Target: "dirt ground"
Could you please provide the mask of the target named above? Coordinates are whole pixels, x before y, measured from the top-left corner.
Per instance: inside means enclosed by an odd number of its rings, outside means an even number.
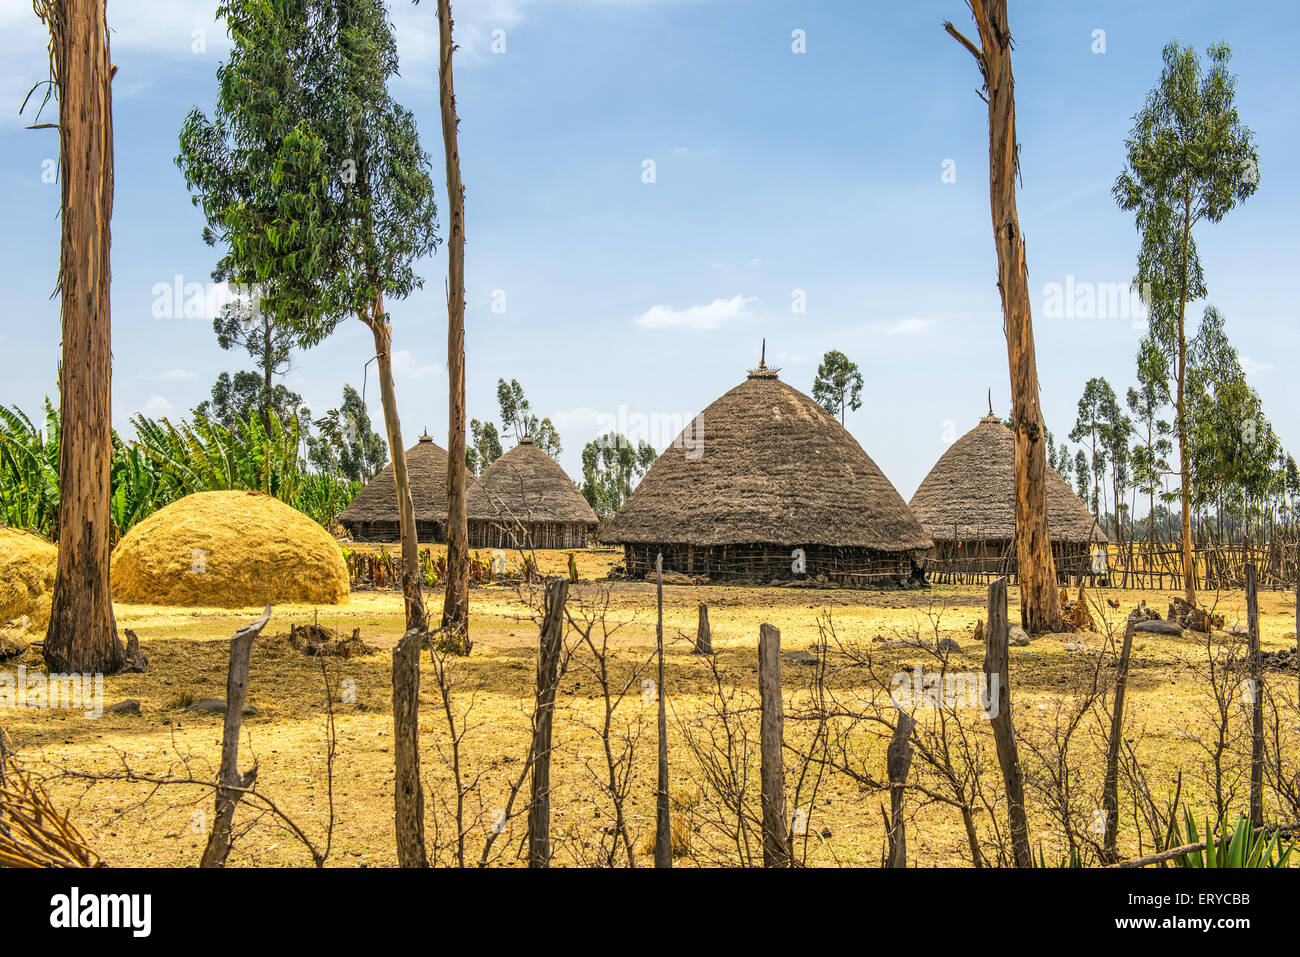
[[[87,719],[79,711],[19,708],[0,717],[27,764],[54,776],[49,789],[104,859],[114,865],[193,866],[201,854],[211,813],[211,790],[193,785],[152,783],[143,777],[213,777],[219,757],[222,717],[185,710],[198,697],[224,697],[229,638],[262,610],[117,605],[117,623],[138,633],[148,672],[105,678],[104,703],[138,698],[141,713]],[[330,818],[323,661],[295,651],[288,642],[289,625],[315,622],[348,634],[356,627],[375,653],[350,659],[325,659],[336,725],[331,866],[393,866],[390,649],[403,631],[401,595],[395,591],[359,591],[340,607],[279,606],[253,650],[241,767],[257,762],[257,786],[314,841],[323,843]],[[744,852],[721,849],[707,819],[703,767],[685,743],[716,724],[711,666],[690,650],[700,602],[708,603],[716,657],[733,708],[757,703],[757,635],[761,622],[780,628],[783,651],[817,650],[829,620],[840,643],[879,648],[876,639],[951,638],[961,645],[948,667],[978,672],[984,651],[972,634],[986,604],[983,587],[950,587],[911,592],[708,585],[663,588],[672,791],[692,849],[682,864],[716,863]],[[535,612],[519,587],[500,584],[472,590],[472,654],[451,664],[454,712],[466,721],[460,749],[462,772],[478,784],[467,800],[467,856],[476,863],[487,836],[500,829],[489,856],[496,865],[520,865],[526,789],[510,815],[502,815],[508,784],[518,776],[528,746],[538,631]],[[1181,799],[1201,816],[1212,811],[1209,783],[1213,702],[1203,675],[1207,652],[1204,637],[1138,634],[1134,644],[1125,732],[1158,804],[1168,799],[1182,772]],[[581,552],[570,611],[604,605],[614,671],[630,688],[613,721],[619,734],[636,739],[626,810],[639,864],[648,863],[646,839],[653,832],[656,705],[649,662],[655,646],[655,592],[648,582],[597,582],[619,558],[617,551]],[[577,648],[562,683],[556,719],[552,803],[556,864],[593,863],[610,843],[611,804],[596,783],[607,769],[599,729],[605,711],[588,649]],[[791,809],[807,826],[800,852],[811,865],[880,865],[885,795],[840,772],[826,772],[812,798],[806,781]],[[1047,635],[1009,653],[1016,730],[1048,740],[1108,645],[1106,634]],[[430,847],[447,864],[454,843],[448,730],[428,653],[422,663],[421,741]],[[970,864],[961,816],[948,805],[914,795],[908,825],[909,863],[918,867]],[[271,816],[241,811],[232,866],[310,865],[304,847]],[[1083,721],[1073,751],[1083,816],[1100,790],[1099,722]],[[1260,598],[1262,645],[1267,652],[1294,644],[1295,596],[1265,591]],[[1119,638],[1126,613],[1140,600],[1164,612],[1169,593],[1105,591],[1100,630]],[[1066,850],[1046,793],[1030,788],[1032,838],[1052,861]],[[1270,675],[1294,757],[1296,677],[1293,673]],[[855,732],[859,774],[884,778],[884,739]],[[814,668],[786,661],[782,677],[792,711],[806,703]],[[929,657],[905,648],[879,653],[887,671],[905,672]],[[1229,625],[1246,617],[1242,593],[1209,596]],[[752,726],[748,803],[757,806],[756,717]],[[560,573],[568,553],[543,554],[542,572]],[[850,695],[866,678],[848,669],[836,692]],[[40,669],[36,649],[0,667]],[[1121,851],[1140,850],[1128,817],[1121,830]],[[1048,773],[1039,756],[1022,754],[1032,778]],[[986,722],[970,719],[977,738],[992,748]],[[982,840],[993,840],[989,820],[975,816]],[[787,719],[787,739],[801,740],[803,726]],[[57,775],[63,771],[107,775],[104,781]],[[1011,618],[1018,620],[1018,595],[1010,590]],[[985,785],[997,792],[996,761]],[[440,594],[428,600],[436,617]]]

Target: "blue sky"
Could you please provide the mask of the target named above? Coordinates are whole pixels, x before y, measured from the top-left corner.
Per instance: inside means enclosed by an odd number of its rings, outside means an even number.
[[[495,418],[496,378],[519,378],[537,411],[554,419],[565,444],[561,462],[576,478],[581,446],[609,423],[628,422],[661,449],[684,420],[741,380],[767,338],[769,364],[806,393],[824,351],[839,348],[862,366],[865,404],[846,425],[907,498],[951,440],[976,425],[990,387],[996,409],[1006,411],[1009,389],[988,204],[986,115],[974,60],[942,31],[945,17],[973,36],[974,26],[961,0],[904,3],[728,0],[455,0],[461,162],[467,191],[468,383],[470,416]],[[1027,245],[1044,413],[1058,438],[1068,432],[1085,380],[1104,374],[1121,394],[1131,382],[1139,331],[1132,318],[1051,314],[1051,284],[1128,284],[1138,246],[1132,220],[1110,198],[1132,116],[1158,77],[1165,42],[1232,43],[1240,112],[1259,142],[1260,191],[1242,207],[1198,235],[1210,292],[1285,445],[1300,447],[1300,383],[1284,369],[1300,343],[1295,292],[1300,204],[1294,169],[1300,146],[1296,17],[1291,3],[1011,1],[1023,176],[1018,202]],[[122,429],[133,412],[180,417],[206,396],[217,373],[244,367],[245,357],[218,349],[209,319],[155,317],[155,285],[207,281],[215,259],[173,161],[181,120],[193,105],[209,111],[227,42],[212,18],[215,2],[108,0],[113,35],[117,193],[113,225],[114,419]],[[17,105],[46,69],[43,32],[25,0],[5,0],[0,11],[0,275],[7,305],[0,326],[0,402],[34,412],[57,387],[59,308],[51,298],[58,258],[58,187],[41,176],[58,149],[55,131],[27,131]],[[446,444],[445,259],[441,249],[420,265],[427,287],[392,307],[399,407],[409,445],[424,427]],[[393,91],[416,114],[445,209],[436,92],[434,5],[391,4],[404,72]],[[297,355],[287,381],[317,413],[337,404],[344,381],[361,387],[370,333],[353,319],[323,345]],[[366,391],[376,423],[381,417],[373,374]],[[490,51],[494,30],[504,31],[505,53]],[[806,36],[806,53],[792,51],[794,30]]]

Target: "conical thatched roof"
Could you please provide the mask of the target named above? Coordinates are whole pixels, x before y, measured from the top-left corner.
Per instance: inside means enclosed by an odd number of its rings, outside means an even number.
[[[528,437],[523,437],[517,446],[497,459],[482,472],[467,495],[468,519],[515,523],[548,522],[597,525],[597,516],[563,469]]]
[[[928,549],[932,543],[894,487],[834,416],[761,364],[747,379],[707,407],[657,460],[602,535],[602,540],[614,543],[678,543],[702,546],[762,543],[790,546],[817,545],[868,548],[892,552]]]
[[[954,523],[959,540],[1007,540],[1015,538],[1014,435],[994,414],[983,417],[977,426],[951,445],[925,478],[910,501],[910,507],[932,538],[942,541],[953,541]],[[1047,470],[1047,496],[1049,528],[1053,541],[1082,543],[1107,541],[1086,507],[1057,472],[1049,466]]]
[[[417,522],[445,522],[447,518],[447,451],[438,445],[425,432],[416,445],[406,450],[406,464]],[[398,521],[397,496],[393,465],[391,460],[354,499],[339,517],[341,523]],[[467,469],[467,486],[475,480]]]

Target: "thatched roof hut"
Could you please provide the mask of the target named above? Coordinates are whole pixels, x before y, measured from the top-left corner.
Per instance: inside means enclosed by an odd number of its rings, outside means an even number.
[[[911,499],[910,508],[937,545],[933,557],[939,565],[957,561],[964,568],[978,564],[990,573],[1001,574],[1014,570],[1015,516],[1014,435],[993,413],[981,418],[977,426],[953,443],[932,468]],[[1059,571],[1077,574],[1075,566],[1086,563],[1092,544],[1104,545],[1108,541],[1089,511],[1058,472],[1048,466],[1046,489],[1049,527]]]
[[[538,447],[530,437],[522,437],[518,445],[485,468],[467,495],[470,547],[503,548],[581,548],[586,546],[588,534],[597,526],[597,516],[560,465]]]
[[[761,363],[745,380],[702,411],[654,464],[602,535],[602,540],[624,545],[628,573],[641,575],[653,568],[656,554],[663,553],[664,566],[680,572],[726,579],[826,578],[857,585],[893,585],[920,577],[913,559],[933,544],[891,483],[836,418]]]
[[[418,539],[423,542],[444,542],[446,535],[447,507],[447,451],[435,443],[426,432],[413,447],[406,450],[406,464],[415,513]],[[355,541],[394,542],[399,540],[400,533],[396,486],[391,460],[354,499],[339,517],[340,522]],[[474,482],[473,476],[466,470],[468,488]]]

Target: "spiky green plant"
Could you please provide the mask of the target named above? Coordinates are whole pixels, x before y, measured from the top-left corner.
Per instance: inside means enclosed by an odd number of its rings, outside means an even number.
[[[1208,847],[1199,851],[1188,852],[1173,859],[1174,865],[1181,868],[1287,868],[1294,846],[1294,841],[1282,842],[1280,834],[1276,832],[1271,836],[1253,831],[1246,815],[1239,814],[1234,827],[1215,840],[1207,817],[1204,830]],[[1180,833],[1176,823],[1173,829],[1174,846],[1200,843],[1202,839],[1191,812],[1184,807],[1185,833]]]
[[[59,501],[58,456],[60,429],[58,411],[46,397],[44,407],[46,423],[44,431],[37,428],[28,416],[15,406],[11,409],[0,407],[0,517],[11,527],[28,529],[50,537],[56,537]]]
[[[360,490],[361,483],[326,474],[309,472],[299,454],[300,425],[296,417],[282,422],[273,411],[265,424],[257,415],[225,425],[198,415],[178,423],[137,415],[131,419],[137,438],[130,443],[114,432],[110,472],[112,533],[115,540],[146,516],[185,495],[202,491],[252,489],[273,495],[308,515],[333,533],[340,513]],[[48,397],[44,404],[45,429],[38,428],[21,410],[0,408],[0,520],[13,527],[27,529],[57,540],[60,415]]]

